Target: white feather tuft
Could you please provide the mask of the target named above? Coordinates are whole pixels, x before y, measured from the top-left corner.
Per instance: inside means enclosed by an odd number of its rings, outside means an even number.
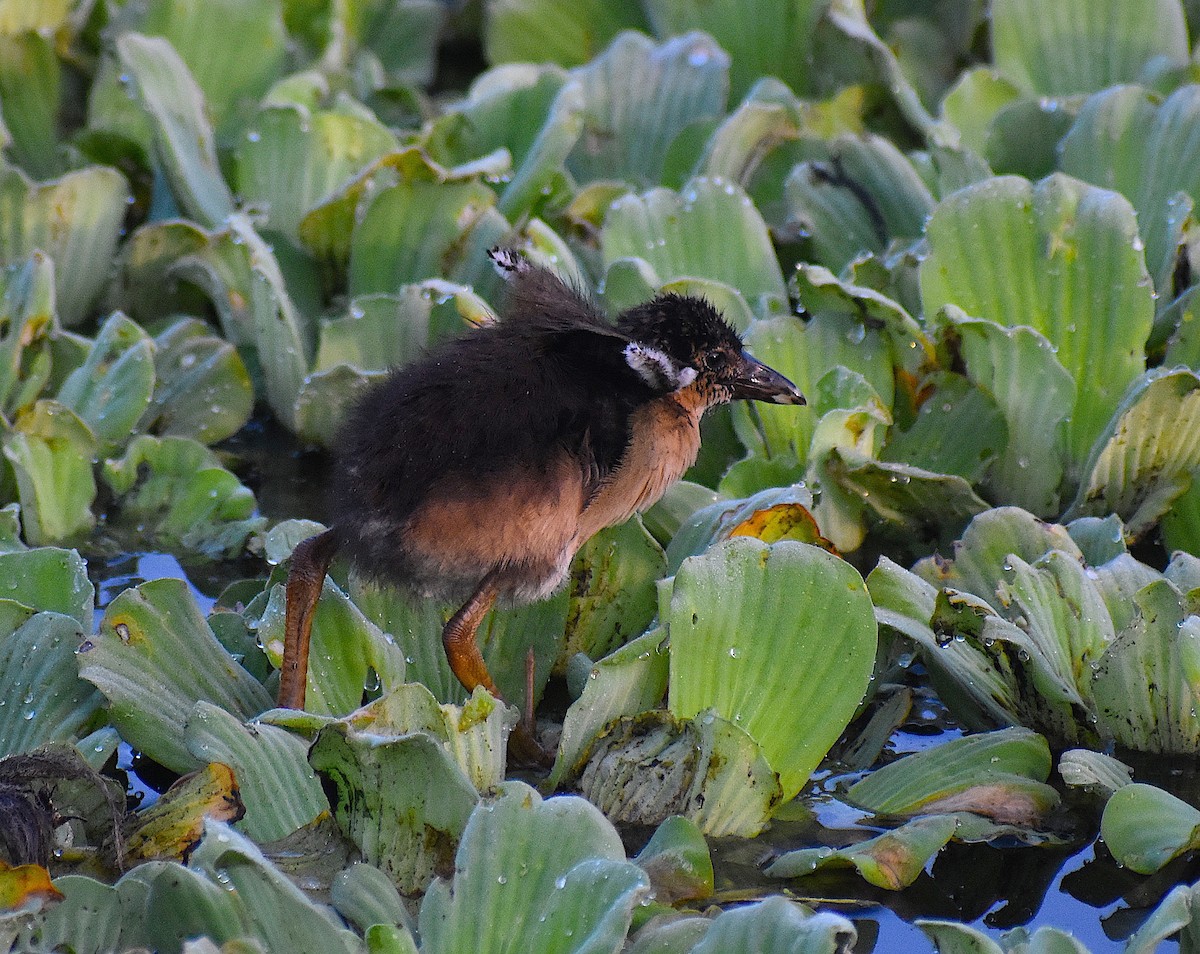
[[[624,350],[627,363],[651,388],[661,391],[674,391],[686,386],[695,380],[697,373],[694,368],[682,367],[663,351],[631,341]]]
[[[498,274],[506,280],[510,280],[514,275],[529,271],[531,267],[530,263],[519,255],[515,249],[508,247],[498,246],[489,250],[488,254]]]

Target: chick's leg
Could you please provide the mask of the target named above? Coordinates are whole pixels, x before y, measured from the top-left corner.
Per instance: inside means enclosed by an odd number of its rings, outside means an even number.
[[[286,587],[285,640],[277,703],[281,708],[304,709],[307,672],[312,623],[316,605],[321,592],[326,572],[338,547],[333,531],[326,532],[302,541],[294,550]]]
[[[495,572],[486,577],[472,596],[447,623],[443,631],[443,645],[452,671],[461,684],[470,692],[481,685],[497,699],[504,699],[488,671],[477,641],[477,630],[487,612],[493,607],[498,594]],[[509,739],[509,752],[513,759],[523,764],[544,765],[549,763],[550,757],[537,740],[533,719],[527,716],[518,723]]]

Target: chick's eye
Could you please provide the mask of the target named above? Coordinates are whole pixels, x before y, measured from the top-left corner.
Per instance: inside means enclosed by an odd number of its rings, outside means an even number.
[[[725,356],[719,352],[706,352],[703,357],[702,362],[705,370],[714,372],[723,369],[726,363]]]

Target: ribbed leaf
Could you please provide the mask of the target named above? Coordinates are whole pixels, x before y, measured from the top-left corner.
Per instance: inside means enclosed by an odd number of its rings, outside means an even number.
[[[605,267],[622,258],[641,258],[649,263],[661,283],[684,276],[718,280],[738,290],[753,305],[764,295],[783,300],[787,293],[764,220],[738,186],[717,180],[695,179],[679,193],[657,188],[640,196],[628,195],[612,204],[600,235]]]
[[[95,590],[87,575],[87,565],[77,551],[49,547],[12,549],[0,554],[0,599],[12,600],[36,611],[49,611],[70,616],[78,621],[84,631],[91,632]]]
[[[298,240],[298,226],[305,214],[351,176],[398,145],[396,138],[385,126],[356,112],[328,110],[311,113],[298,107],[274,107],[261,110],[238,148],[236,184],[245,202],[262,207],[266,214],[266,227]]]
[[[1133,81],[1155,57],[1180,66],[1188,61],[1187,30],[1180,0],[1152,0],[1140,5],[1131,5],[1122,0],[1064,0],[1049,8],[1035,0],[995,0],[992,11],[992,44],[997,68],[1029,93],[1058,96],[1092,92],[1117,83]]]
[[[600,179],[622,179],[643,188],[659,182],[667,150],[673,140],[688,124],[718,116],[724,110],[728,89],[729,57],[708,36],[692,32],[657,45],[639,33],[622,32],[605,53],[574,73],[582,87],[585,122],[582,137],[568,159],[567,168],[581,184]]]
[[[820,954],[824,952],[854,949],[858,934],[852,922],[840,915],[829,912],[814,913],[808,908],[781,897],[772,897],[760,902],[723,911],[715,920],[704,938],[691,949],[692,954],[720,954],[727,951],[769,950],[785,954]]]
[[[986,481],[995,498],[1046,516],[1058,510],[1058,492],[1063,473],[1063,427],[1075,404],[1075,386],[1070,374],[1063,368],[1047,339],[1029,327],[1007,328],[990,321],[970,319],[953,309],[947,309],[952,331],[959,343],[967,377],[995,399],[1003,414],[1008,438]]]
[[[657,706],[666,691],[668,662],[664,649],[665,631],[656,628],[631,641],[597,662],[589,669],[583,691],[566,713],[553,770],[547,782],[557,787],[563,779],[582,770],[581,759],[603,728],[619,716],[632,716]]]
[[[744,730],[760,744],[769,763],[779,774],[785,799],[796,794],[852,716],[867,686],[875,655],[876,629],[870,600],[856,570],[824,550],[804,544],[782,542],[772,547],[752,538],[736,538],[684,563],[676,575],[669,608],[664,617],[671,635],[669,707],[677,717],[688,718],[710,708]]]
[[[1051,765],[1049,747],[1043,737],[1027,729],[1014,728],[960,738],[903,758],[871,773],[848,789],[847,797],[855,804],[880,814],[923,814],[941,809],[948,799],[976,789],[987,798],[992,793],[994,811],[986,812],[999,820],[1007,812],[1019,812],[1028,807],[1023,803],[1029,790],[1026,782],[1042,783],[1048,778]],[[1043,799],[1055,805],[1059,797],[1049,786],[1041,785]],[[986,811],[983,802],[975,806],[975,811]]]
[[[663,550],[645,529],[640,519],[635,518],[619,526],[601,531],[584,545],[573,562],[570,578],[570,606],[565,633],[555,668],[561,672],[571,657],[580,652],[595,660],[605,656],[644,630],[653,618],[657,609],[656,581],[664,574],[666,562]]]
[[[197,700],[208,701],[244,719],[269,709],[272,700],[264,688],[233,660],[217,641],[183,580],[161,578],[121,592],[109,605],[96,635],[82,645],[77,658],[80,676],[96,685],[108,699],[110,720],[130,744],[176,772],[193,770],[199,763],[186,746],[183,728]]]
[[[116,887],[82,875],[67,874],[55,879],[55,886],[64,896],[62,902],[48,909],[43,918],[22,933],[16,949],[42,950],[69,949],[77,954],[105,954],[140,944],[143,938],[143,915],[145,887],[133,878],[124,878]]]
[[[101,326],[86,360],[65,379],[56,399],[76,412],[98,438],[102,452],[110,453],[126,443],[137,422],[149,404],[155,381],[153,346],[149,337],[136,323],[117,312]]]
[[[0,261],[9,265],[25,259],[38,248],[55,261],[55,295],[58,317],[65,327],[74,327],[84,322],[105,284],[126,211],[130,190],[124,178],[112,168],[91,166],[46,183],[34,183],[16,168],[0,168],[0,243]]]
[[[205,444],[213,444],[233,435],[248,421],[253,409],[253,387],[244,363],[234,347],[212,332],[211,326],[196,319],[179,319],[154,337],[155,390],[139,428],[163,436],[191,437]]]
[[[16,478],[25,539],[34,545],[70,539],[90,530],[96,521],[91,507],[96,495],[93,461],[96,455],[96,440],[90,429],[67,407],[55,401],[39,399],[32,409],[18,416],[13,430],[0,433],[0,444]]]
[[[616,953],[620,949],[637,903],[648,889],[648,880],[640,868],[626,860],[618,833],[597,809],[582,799],[566,796],[544,800],[523,782],[508,782],[495,802],[480,805],[472,812],[455,859],[454,880],[433,882],[422,903],[419,922],[423,951],[434,954],[471,950],[483,954],[534,950],[548,954]],[[530,864],[531,852],[537,852],[538,864]],[[500,922],[506,925],[503,931],[493,929]]]
[[[278,840],[311,822],[329,806],[320,785],[307,760],[308,743],[300,737],[277,727],[265,724],[246,724],[225,710],[200,700],[188,718],[184,733],[186,747],[202,763],[221,762],[234,771],[246,814],[238,824],[247,836],[260,843]]]
[[[1086,514],[1115,513],[1123,520],[1128,538],[1137,539],[1149,531],[1187,489],[1200,467],[1200,374],[1182,367],[1169,371],[1155,370],[1147,373],[1133,386],[1098,439],[1085,468],[1078,494],[1065,519]]]
[[[845,135],[830,142],[828,159],[800,163],[783,183],[788,225],[812,237],[817,261],[838,273],[853,259],[867,252],[882,253],[892,240],[909,241],[920,237],[933,203],[932,195],[909,161],[893,144],[878,136],[850,137]]]
[[[1132,769],[1112,756],[1084,749],[1073,749],[1065,752],[1059,757],[1058,771],[1066,785],[1077,787],[1083,787],[1090,791],[1096,791],[1106,796],[1131,783]]]
[[[1129,385],[1145,368],[1144,348],[1153,315],[1153,293],[1145,267],[1133,209],[1123,197],[1056,174],[1036,184],[1014,177],[999,177],[959,191],[937,205],[927,228],[930,253],[920,267],[920,286],[926,314],[932,315],[946,303],[956,304],[968,314],[1007,326],[1030,325],[1050,342],[1061,364],[1076,380],[1076,401],[1066,432],[1071,476],[1075,475]]]
[[[1119,744],[1143,751],[1178,754],[1200,752],[1200,716],[1196,715],[1200,697],[1200,617],[1189,615],[1175,586],[1165,579],[1147,585],[1133,597],[1138,613],[1113,641],[1099,661],[1094,675],[1093,690],[1102,725]]]
[[[1137,209],[1139,230],[1146,244],[1146,260],[1164,305],[1174,294],[1172,271],[1186,213],[1173,198],[1179,191],[1200,200],[1200,139],[1195,135],[1200,116],[1200,86],[1184,85],[1163,101],[1147,90],[1132,85],[1105,90],[1087,99],[1061,145],[1061,167],[1064,172],[1125,195]]]
[[[313,616],[311,645],[307,679],[307,708],[314,713],[341,715],[357,710],[368,687],[387,690],[404,682],[407,665],[402,650],[391,637],[382,632],[332,581],[327,579]],[[284,643],[286,599],[284,585],[278,584],[271,588],[269,598],[257,628],[259,638],[275,665],[281,664]]]
[[[83,637],[83,628],[75,618],[52,612],[38,612],[4,598],[0,603],[0,727],[0,756],[29,751],[45,741],[76,739],[99,708],[101,700],[91,685],[80,680],[73,657]],[[23,560],[24,568],[32,569],[33,561]],[[15,568],[19,563],[10,558],[7,562]]]
[[[117,50],[123,67],[133,77],[140,100],[150,118],[157,152],[177,201],[190,217],[208,227],[217,225],[234,211],[234,200],[219,170],[213,132],[207,117],[203,93],[175,49],[164,39],[128,33],[117,39]]]
[[[309,751],[310,764],[334,787],[333,811],[340,827],[361,851],[363,859],[385,871],[404,894],[413,894],[425,889],[435,871],[447,865],[478,796],[474,787],[437,741],[424,733],[390,737],[356,732],[341,724],[333,724],[321,730]]]
[[[621,30],[646,30],[645,15],[638,0],[493,0],[487,4],[487,22],[483,39],[487,58],[490,63],[529,62],[550,62],[569,67],[590,62]]]
[[[132,440],[122,458],[104,462],[102,474],[106,483],[120,497],[119,512],[127,519],[136,519],[147,532],[169,545],[187,547],[209,555],[238,553],[249,535],[263,527],[264,518],[254,516],[256,505],[253,493],[222,465],[214,453],[192,438],[139,436]]]
[[[250,3],[239,0],[207,0],[202,4],[181,0],[158,0],[138,11],[131,19],[134,28],[148,36],[165,38],[175,50],[204,95],[223,145],[231,145],[232,135],[285,67],[288,45],[278,0],[260,0]]]
[[[57,127],[62,77],[62,71],[50,36],[33,31],[8,35],[5,30],[0,32],[0,67],[0,102],[3,114],[3,123],[13,138],[9,151],[19,165],[33,178],[49,178],[61,172]]]
[[[378,867],[356,862],[338,874],[330,889],[331,902],[341,915],[362,930],[377,924],[390,924],[397,925],[411,932],[414,926],[408,912],[394,884]]]
[[[316,903],[265,857],[253,843],[224,823],[211,821],[206,824],[204,839],[189,860],[189,867],[202,873],[237,903],[247,928],[238,933],[256,937],[267,951],[310,949],[337,953],[356,954],[361,950],[358,940],[327,907]],[[171,908],[160,908],[160,916],[169,922]],[[202,933],[197,931],[179,931],[175,938]],[[152,920],[154,904],[148,908],[148,922]]]
[[[734,0],[650,0],[645,5],[647,15],[656,35],[668,36],[697,28],[711,35],[730,56],[733,95],[740,98],[758,78],[764,75],[777,76],[799,93],[808,93],[813,87],[814,34],[817,21],[827,4],[826,0],[772,0],[757,5],[752,16],[747,16],[746,8]]]
[[[380,192],[366,209],[353,232],[350,245],[349,288],[351,294],[396,293],[403,285],[445,275],[448,263],[445,257],[464,241],[464,236],[496,201],[490,189],[478,182],[440,182],[414,180],[404,181]]]

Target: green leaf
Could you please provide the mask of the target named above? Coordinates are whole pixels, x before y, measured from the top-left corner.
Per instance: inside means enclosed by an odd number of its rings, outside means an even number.
[[[1137,381],[1122,401],[1108,425],[1099,436],[1085,466],[1079,492],[1063,519],[1089,514],[1116,513],[1124,523],[1126,536],[1132,540],[1144,536],[1186,491],[1200,467],[1200,447],[1190,438],[1200,424],[1200,375],[1186,368],[1170,370],[1153,369]]]
[[[80,676],[97,686],[108,700],[110,720],[131,745],[177,773],[195,769],[199,762],[186,746],[183,727],[197,700],[210,702],[245,720],[271,707],[270,695],[218,643],[184,581],[162,578],[123,591],[109,604],[96,635],[81,645],[77,658]]]
[[[912,884],[923,871],[925,866],[949,841],[956,831],[957,821],[953,815],[933,815],[908,822],[896,829],[842,849],[810,848],[786,852],[770,864],[766,872],[770,877],[797,878],[827,867],[854,867],[869,884],[889,890],[899,890]]]
[[[939,474],[957,475],[971,483],[978,482],[1008,443],[1007,422],[996,402],[983,390],[959,375],[941,374],[926,382],[930,392],[912,425],[903,431],[893,431],[881,456],[885,461],[909,465]]]
[[[255,495],[222,465],[214,453],[192,438],[140,435],[132,440],[122,458],[104,462],[102,474],[106,483],[120,498],[119,508],[125,519],[135,519],[160,540],[212,555],[238,553],[249,535],[264,526],[265,518],[255,517]]]
[[[1132,769],[1115,758],[1094,751],[1082,749],[1074,749],[1065,752],[1059,757],[1058,771],[1067,785],[1075,787],[1083,787],[1090,791],[1096,791],[1107,797],[1117,790],[1131,783]]]
[[[210,445],[232,436],[246,424],[253,410],[253,387],[244,363],[234,347],[213,333],[210,326],[196,319],[185,318],[172,323],[154,338],[154,356],[155,390],[139,428],[163,436],[189,437]]]
[[[829,143],[828,158],[799,163],[784,182],[784,197],[787,214],[787,226],[812,236],[817,261],[836,272],[865,252],[883,253],[892,240],[911,241],[921,237],[926,219],[933,207],[933,197],[909,160],[887,140],[877,136],[841,136]]]
[[[247,836],[260,843],[277,841],[308,824],[329,808],[324,793],[307,760],[308,744],[301,738],[275,726],[255,723],[246,724],[222,708],[200,700],[188,717],[184,730],[185,744],[192,755],[202,763],[220,762],[234,771],[246,815],[237,824]]]
[[[47,383],[53,364],[53,339],[59,333],[55,309],[54,270],[53,261],[40,251],[35,251],[22,264],[9,266],[0,276],[3,294],[0,304],[0,341],[0,412],[11,420],[15,413],[30,408]]]
[[[1054,354],[1054,348],[1041,334],[1028,327],[1007,328],[994,322],[968,318],[956,309],[947,308],[943,313],[960,350],[968,379],[994,398],[1003,413],[1008,438],[985,482],[995,498],[1039,514],[1050,514],[1058,509],[1058,491],[1063,475],[1064,429],[1075,402],[1075,383]]]
[[[1030,325],[1049,341],[1062,365],[1075,378],[1076,396],[1066,438],[1072,477],[1114,412],[1123,393],[1145,368],[1144,347],[1153,314],[1153,292],[1146,272],[1132,208],[1124,198],[1057,174],[1036,184],[1013,177],[995,178],[955,193],[936,206],[927,230],[930,252],[920,268],[921,295],[927,315],[952,302],[968,314],[1007,326]]]
[[[676,575],[664,621],[671,635],[669,707],[674,715],[685,719],[709,708],[745,730],[761,745],[766,759],[779,774],[785,799],[798,791],[848,723],[867,687],[875,656],[876,630],[870,599],[860,577],[852,567],[820,548],[786,541],[772,547],[752,538],[736,538],[683,563]],[[794,702],[783,709],[774,702],[785,694]],[[804,685],[797,685],[793,671],[805,672]],[[776,664],[785,654],[796,670]]]
[[[0,428],[0,443],[16,477],[26,541],[33,545],[68,539],[89,531],[96,521],[90,508],[97,492],[92,465],[96,452],[96,440],[90,429],[67,407],[51,400],[39,400],[32,409],[19,415],[11,432]]]
[[[8,152],[23,169],[34,178],[48,178],[62,172],[57,128],[62,79],[62,71],[50,36],[34,31],[12,34],[5,32],[0,38],[0,101],[2,105],[3,121],[12,137]]]
[[[155,381],[155,371],[152,341],[138,325],[119,313],[115,313],[101,327],[86,360],[67,377],[58,391],[57,399],[76,413],[98,438],[102,453],[111,453],[124,444],[149,404]]]
[[[77,551],[48,547],[16,549],[0,553],[0,580],[6,581],[0,588],[0,598],[11,600],[37,611],[48,611],[73,617],[87,633],[92,630],[95,589],[88,577],[86,564]]]
[[[212,926],[228,932],[239,920],[243,926],[235,936],[248,935],[258,940],[266,951],[303,949],[309,944],[316,950],[354,954],[361,950],[357,939],[328,908],[311,900],[248,839],[221,822],[210,821],[206,823],[204,839],[189,859],[189,868],[201,872],[222,893],[232,898],[239,917],[236,921],[221,919]],[[168,896],[157,902],[153,892],[147,904],[147,924],[161,918],[162,925],[174,927],[176,939],[202,932],[182,930],[173,925],[174,913]],[[171,943],[169,932],[165,930],[154,947],[161,949]]]
[[[425,889],[435,872],[448,864],[478,797],[474,787],[436,740],[421,732],[403,736],[388,736],[356,732],[345,725],[333,724],[320,731],[309,752],[310,765],[333,787],[332,809],[340,827],[361,851],[364,860],[386,872],[404,894],[413,894]]]
[[[657,45],[639,33],[625,32],[601,55],[573,73],[582,87],[582,104],[585,118],[582,136],[567,161],[567,168],[581,184],[601,179],[621,179],[643,188],[659,182],[668,148],[677,135],[689,124],[718,116],[724,109],[728,92],[729,57],[709,37],[697,32],[675,37]]]
[[[394,884],[379,868],[364,863],[355,863],[338,874],[330,889],[331,902],[341,915],[362,930],[377,924],[393,924],[411,932],[415,926]]]
[[[211,235],[203,246],[178,260],[170,269],[176,278],[185,278],[204,289],[220,317],[225,337],[236,345],[250,349],[257,360],[267,400],[277,418],[287,426],[294,426],[295,401],[308,370],[312,331],[304,325],[304,315],[294,303],[290,289],[296,284],[286,282],[277,256],[242,214],[230,216],[224,229]]]
[[[232,144],[233,135],[273,82],[283,73],[289,51],[281,11],[282,4],[275,0],[246,3],[239,0],[209,0],[198,6],[185,0],[159,0],[140,10],[126,11],[126,23],[147,36],[165,38],[175,50],[200,89],[211,113],[223,147]]]
[[[369,685],[387,690],[405,681],[406,665],[402,650],[363,613],[336,584],[327,579],[314,613],[308,671],[306,708],[315,713],[343,715],[358,708]],[[285,587],[280,583],[270,588],[269,598],[257,627],[258,636],[273,663],[280,666],[284,646],[286,599]]]
[[[1118,862],[1140,874],[1150,874],[1159,870],[1172,859],[1200,844],[1200,811],[1161,789],[1140,783],[1131,783],[1115,791],[1106,804],[1101,821],[1101,834],[1106,845]]]
[[[587,752],[588,761],[576,783],[578,790],[609,818],[625,824],[656,825],[672,815],[682,815],[696,824],[706,835],[752,837],[760,833],[783,800],[778,775],[764,758],[762,747],[742,729],[708,710],[689,720],[677,720],[666,710],[652,709],[614,722],[598,737]]]
[[[567,709],[553,769],[546,783],[558,787],[566,777],[578,774],[588,750],[605,726],[621,716],[634,716],[658,705],[666,691],[668,668],[664,631],[658,627],[619,648],[590,667],[581,696]]]
[[[134,80],[141,105],[151,120],[157,152],[175,197],[187,214],[205,226],[216,226],[234,211],[234,199],[219,170],[213,131],[207,117],[204,96],[185,63],[169,42],[160,38],[127,33],[117,39],[117,52],[123,67]],[[210,35],[215,31],[203,30]]]
[[[471,814],[455,859],[455,875],[451,881],[436,880],[423,899],[419,922],[423,951],[432,954],[470,949],[480,954],[525,950],[571,954],[578,951],[618,951],[629,927],[635,905],[647,892],[648,882],[640,868],[625,860],[624,850],[617,832],[593,805],[572,796],[544,799],[522,782],[508,782],[494,802],[482,804]],[[487,928],[502,919],[507,928],[502,933]],[[530,864],[530,850],[537,850],[538,864]]]
[[[1056,791],[1045,784],[1052,763],[1045,738],[1027,729],[1013,728],[976,735],[966,736],[905,757],[871,773],[849,788],[847,796],[852,802],[877,813],[893,815],[932,814],[965,810],[985,814],[996,820],[1028,824],[1059,803]]]
[[[650,840],[634,860],[650,877],[656,900],[666,904],[674,904],[683,900],[703,899],[712,895],[714,887],[714,872],[708,845],[699,829],[690,821],[680,816],[672,816],[658,826]]]
[[[961,142],[981,157],[986,151],[990,123],[1000,110],[1020,97],[1020,90],[996,70],[983,67],[974,67],[964,70],[942,99],[941,110],[943,118],[954,125],[961,135]]]
[[[6,599],[0,601],[0,698],[6,702],[0,710],[0,757],[29,751],[46,741],[78,739],[99,708],[100,699],[92,686],[80,680],[74,662],[74,655],[84,635],[79,620],[52,612],[36,612]]]
[[[1184,217],[1175,198],[1182,191],[1194,201],[1200,197],[1200,146],[1191,135],[1200,116],[1200,88],[1186,84],[1163,101],[1148,90],[1129,85],[1105,90],[1088,98],[1060,146],[1062,171],[1125,195],[1137,210],[1140,233],[1146,243],[1146,261],[1161,297],[1160,308],[1175,296],[1173,271]]]
[[[1132,7],[1120,0],[1065,0],[1057,5],[1049,19],[1037,0],[997,0],[992,11],[992,43],[995,63],[999,71],[1029,93],[1053,96],[1087,93],[1134,79],[1156,57],[1180,66],[1188,61],[1187,30],[1180,0],[1153,0],[1140,7]],[[1032,23],[1039,23],[1039,29],[1030,29]]]
[[[641,4],[632,0],[496,0],[487,5],[487,18],[483,38],[485,54],[489,63],[515,63],[550,62],[569,67],[584,64],[592,60],[623,30],[646,30],[647,26]]]
[[[1127,626],[1118,633],[1098,663],[1094,676],[1093,689],[1102,726],[1121,744],[1142,751],[1166,753],[1194,753],[1200,750],[1200,717],[1196,716],[1200,693],[1196,689],[1200,675],[1200,617],[1188,614],[1179,591],[1168,580],[1160,579],[1139,590],[1133,598],[1137,611]]]
[[[756,303],[762,295],[785,300],[785,287],[765,223],[743,191],[735,184],[702,178],[693,180],[679,193],[659,188],[641,195],[629,195],[615,201],[609,210],[600,234],[603,261],[606,268],[623,258],[643,258],[658,276],[656,284],[682,277],[715,279],[737,289],[748,302]]]
[[[593,659],[603,657],[646,629],[657,611],[656,581],[665,573],[666,559],[662,549],[646,530],[640,519],[635,518],[619,526],[603,530],[587,542],[576,555],[570,574],[570,603],[564,641],[561,645],[555,667],[561,671],[572,656],[581,652]]]
[[[0,236],[0,261],[9,265],[25,259],[39,248],[55,262],[55,299],[59,320],[68,328],[80,325],[90,312],[106,282],[110,264],[113,260],[130,193],[125,179],[112,168],[93,166],[68,173],[59,179],[37,184],[13,167],[0,168],[0,219],[8,224]]]
[[[236,183],[244,202],[260,206],[267,216],[263,227],[286,235],[298,242],[298,226],[306,213],[362,168],[398,146],[396,137],[380,122],[349,111],[323,110],[312,113],[300,107],[270,107],[259,112],[238,148]]]
[[[480,182],[437,182],[415,179],[401,182],[380,192],[366,208],[351,237],[349,271],[349,292],[354,296],[373,293],[395,294],[403,285],[445,275],[449,265],[448,259],[462,244],[466,235],[495,203],[495,195]]]
[[[1031,934],[1026,928],[1017,928],[1001,934],[999,943],[979,929],[959,922],[919,919],[914,922],[936,946],[940,954],[1055,954],[1089,954],[1089,950],[1069,933],[1047,926],[1040,927]]]
[[[815,30],[818,19],[828,4],[827,0],[772,0],[759,6],[751,18],[735,0],[707,2],[700,0],[650,0],[645,5],[647,16],[657,36],[668,36],[690,30],[704,30],[729,54],[731,86],[735,97],[742,97],[753,83],[763,75],[777,76],[798,93],[809,93],[814,87],[813,71]]]
[[[1195,915],[1198,899],[1196,886],[1179,885],[1172,889],[1151,914],[1129,938],[1124,949],[1129,954],[1154,954],[1169,938],[1178,938],[1181,948],[1193,949],[1197,942],[1197,930],[1200,926]]]
[[[480,793],[491,793],[504,779],[507,738],[517,719],[516,711],[497,700],[481,687],[477,687],[464,705],[439,704],[428,688],[419,683],[406,683],[397,686],[373,702],[350,714],[344,721],[357,732],[389,737],[405,736],[419,732],[430,736],[441,743],[448,754]]]
[[[751,951],[756,949],[777,951],[781,954],[817,954],[828,951],[853,949],[857,939],[856,927],[850,921],[839,915],[828,912],[813,913],[809,908],[781,897],[773,897],[760,902],[723,911],[714,921],[704,938],[691,950],[693,954],[719,954],[726,951]]]

